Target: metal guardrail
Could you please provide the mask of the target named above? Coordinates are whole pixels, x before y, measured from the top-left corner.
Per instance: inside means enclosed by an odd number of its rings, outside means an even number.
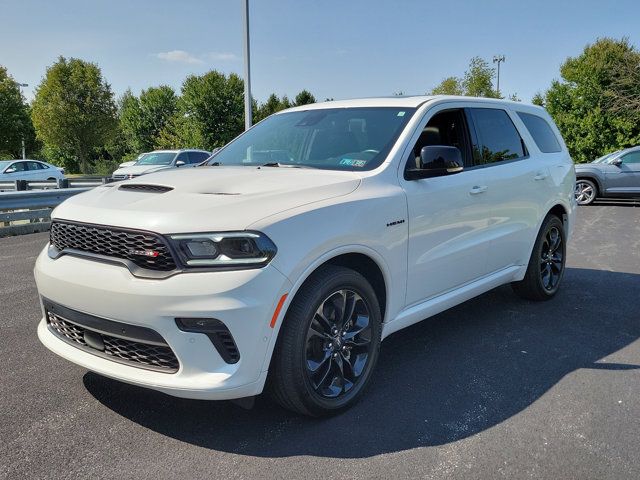
[[[56,182],[48,181],[44,182],[40,181],[32,182],[21,180],[13,182],[0,182],[0,237],[47,231],[50,225],[50,215],[53,208],[72,196],[89,190],[97,186],[108,182],[108,179],[97,177],[85,177],[83,178],[66,179]]]

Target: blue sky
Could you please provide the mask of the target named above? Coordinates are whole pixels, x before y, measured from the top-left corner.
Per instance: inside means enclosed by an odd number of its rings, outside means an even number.
[[[432,1],[406,0],[251,0],[252,63],[253,96],[263,102],[271,92],[292,96],[305,87],[319,99],[390,95],[400,90],[408,94],[423,94],[448,75],[462,75],[471,57],[480,56],[489,60],[497,53],[507,56],[501,72],[501,90],[506,94],[517,93],[525,102],[559,76],[559,66],[567,56],[579,54],[584,45],[602,36],[626,37],[639,46],[640,2],[635,1],[461,0]],[[25,0],[0,0],[0,61],[18,81],[31,84],[24,92],[32,99],[32,88],[40,82],[47,68],[60,54],[97,62],[117,95],[129,87],[136,93],[149,86],[167,84],[178,89],[186,76],[212,70],[242,73],[242,13],[240,0],[63,0],[47,1]]]

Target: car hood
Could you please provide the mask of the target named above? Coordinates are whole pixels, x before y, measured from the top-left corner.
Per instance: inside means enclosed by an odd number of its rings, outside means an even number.
[[[132,165],[120,168],[119,168],[113,172],[113,175],[138,175],[145,174],[167,169],[172,168],[172,165]]]
[[[72,197],[58,206],[52,214],[53,218],[147,230],[162,233],[175,233],[242,230],[261,219],[300,206],[348,194],[358,187],[360,179],[355,173],[292,168],[216,167],[200,167],[162,172],[135,179],[106,185]],[[167,187],[172,190],[160,193],[151,191],[120,189],[129,185],[150,185]]]

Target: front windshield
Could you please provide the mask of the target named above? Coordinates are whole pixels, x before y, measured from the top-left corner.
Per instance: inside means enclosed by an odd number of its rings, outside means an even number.
[[[610,153],[596,159],[597,160],[592,161],[592,163],[605,163],[614,156],[618,154],[620,152],[618,151],[616,152]]]
[[[176,152],[151,152],[141,157],[136,163],[136,165],[169,165],[176,156]]]
[[[14,161],[0,161],[0,171],[4,170],[9,164],[13,162]]]
[[[384,160],[404,127],[415,110],[415,108],[367,107],[365,108],[332,108],[291,112],[274,115],[261,122],[217,153],[211,159],[208,164],[257,166],[264,165],[302,167],[337,170],[370,170],[380,165]]]

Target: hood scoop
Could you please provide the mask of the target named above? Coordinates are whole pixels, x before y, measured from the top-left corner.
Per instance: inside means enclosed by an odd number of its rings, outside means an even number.
[[[119,187],[119,190],[134,191],[138,192],[155,193],[165,193],[174,189],[173,188],[161,185],[145,184],[124,184]]]

